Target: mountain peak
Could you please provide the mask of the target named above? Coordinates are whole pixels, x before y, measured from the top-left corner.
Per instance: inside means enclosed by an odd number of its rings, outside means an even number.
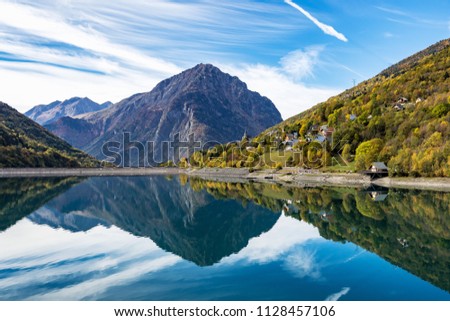
[[[192,72],[204,75],[211,75],[218,74],[227,75],[231,77],[233,77],[226,73],[225,73],[222,71],[217,67],[211,64],[207,63],[200,63],[192,68],[185,71],[186,72]]]
[[[63,122],[49,128],[55,133],[66,139],[70,142],[97,157],[104,158],[102,147],[105,142],[112,141],[123,141],[123,132],[131,133],[133,139],[144,143],[150,141],[155,145],[154,158],[159,161],[163,153],[163,142],[170,142],[177,134],[181,142],[186,142],[192,137],[203,146],[207,143],[224,143],[240,139],[246,129],[249,135],[254,136],[269,127],[274,125],[282,120],[279,112],[270,100],[253,91],[248,90],[246,84],[237,78],[223,72],[218,68],[210,64],[199,64],[161,82],[151,92],[136,94],[117,103],[107,110],[85,116],[81,119],[77,119],[78,124]],[[89,144],[81,144],[73,138],[84,136],[83,141]],[[170,150],[167,155],[172,155]]]
[[[72,117],[77,116],[83,114],[94,112],[104,109],[110,106],[112,104],[104,104],[100,105],[87,97],[82,98],[80,97],[73,97],[62,101],[62,102],[58,100],[48,105],[39,105],[34,107],[25,113],[25,115],[42,125],[48,124],[57,120],[63,117],[69,116]]]
[[[208,63],[206,64],[201,63],[189,70],[191,70],[199,74],[206,76],[215,76],[219,75],[223,76],[228,77],[231,79],[239,80],[243,83],[238,77],[234,76],[222,71],[222,70],[217,67],[213,65]]]
[[[198,64],[192,68],[190,69],[193,70],[219,70],[220,72],[220,69],[213,65],[208,63],[200,63]]]
[[[92,100],[87,97],[73,97],[71,98],[70,98],[64,101],[64,103],[71,103],[79,101],[93,102]]]
[[[217,67],[211,64],[207,63],[200,63],[195,66],[186,70],[163,81],[163,82],[167,82],[173,80],[175,80],[181,78],[193,78],[197,76],[202,76],[209,77],[222,75],[220,76],[226,76],[232,78],[237,78],[230,75],[222,71]]]
[[[239,95],[248,90],[246,83],[242,81],[238,78],[222,71],[217,67],[208,63],[201,63],[159,83],[152,92],[159,91],[165,93],[169,91],[172,92],[181,89],[185,91],[211,93],[218,91],[224,91],[231,90],[233,95],[239,96]]]

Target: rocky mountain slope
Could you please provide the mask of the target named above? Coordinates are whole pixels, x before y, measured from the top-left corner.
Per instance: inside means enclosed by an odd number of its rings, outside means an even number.
[[[86,97],[84,98],[74,97],[69,99],[62,102],[60,101],[55,101],[47,105],[39,105],[32,108],[24,114],[38,123],[42,125],[50,123],[55,121],[63,117],[68,116],[73,117],[84,114],[99,111],[109,107],[113,104],[109,101],[102,104],[99,104],[93,101]]]
[[[267,128],[282,121],[280,113],[269,99],[247,89],[247,85],[235,77],[231,76],[208,64],[201,64],[159,83],[151,92],[138,94],[125,99],[105,110],[77,119],[65,117],[47,126],[50,131],[101,160],[105,158],[102,147],[106,142],[119,142],[123,145],[124,133],[129,133],[131,140],[143,143],[154,142],[154,154],[148,161],[151,165],[153,160],[160,161],[163,154],[163,142],[172,141],[177,133],[181,141],[187,141],[193,134],[193,140],[200,141],[202,146],[210,141],[212,145],[240,139],[246,131],[250,135],[256,135]],[[130,164],[135,164],[144,160],[144,153],[140,153],[139,158],[131,157]],[[169,149],[167,155],[173,155],[173,149]],[[123,150],[119,148],[122,157]]]

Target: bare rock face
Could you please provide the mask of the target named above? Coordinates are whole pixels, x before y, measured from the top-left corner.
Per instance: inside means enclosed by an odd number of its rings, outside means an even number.
[[[143,164],[152,163],[151,159],[159,161],[163,155],[171,157],[174,152],[170,144],[178,134],[180,141],[196,140],[197,146],[206,144],[223,143],[239,140],[246,130],[249,135],[254,136],[266,129],[282,121],[280,113],[269,99],[249,90],[245,83],[209,64],[201,64],[161,82],[150,92],[133,95],[106,109],[75,120],[62,118],[57,122],[47,126],[51,131],[99,159],[106,159],[104,143],[114,142],[116,150],[123,161],[123,146],[145,146],[145,152],[130,158],[131,165],[142,165],[143,158],[148,158],[147,142],[153,142],[155,152]],[[168,153],[163,153],[164,142],[168,142]]]

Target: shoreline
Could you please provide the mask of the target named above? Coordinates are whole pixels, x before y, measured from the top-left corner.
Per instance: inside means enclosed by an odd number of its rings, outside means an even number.
[[[41,177],[69,177],[73,176],[82,177],[109,176],[138,176],[161,175],[176,175],[183,174],[208,180],[234,182],[248,182],[271,183],[297,187],[324,186],[357,187],[366,188],[372,185],[388,188],[393,188],[440,191],[446,192],[450,192],[450,178],[413,178],[405,177],[395,178],[387,177],[375,180],[372,180],[367,176],[355,173],[332,173],[310,172],[301,171],[297,168],[286,168],[279,170],[272,169],[258,170],[252,172],[247,168],[205,168],[193,169],[171,168],[0,168],[0,178]]]
[[[248,182],[271,183],[275,183],[290,186],[302,187],[315,186],[338,186],[361,187],[367,187],[371,185],[369,177],[358,174],[339,174],[317,173],[299,173],[297,169],[283,169],[279,170],[271,169],[261,170],[250,172],[247,168],[239,169],[205,168],[189,170],[188,175],[211,180],[244,181]]]
[[[394,178],[388,177],[378,179],[373,182],[375,185],[388,188],[399,188],[403,189],[424,190],[430,190],[437,191],[450,192],[450,178],[425,178],[421,177],[417,178],[405,177],[398,177]]]
[[[0,178],[27,177],[66,177],[75,176],[80,177],[103,176],[137,176],[160,175],[174,175],[183,173],[185,170],[177,168],[164,168],[159,168],[0,168]]]

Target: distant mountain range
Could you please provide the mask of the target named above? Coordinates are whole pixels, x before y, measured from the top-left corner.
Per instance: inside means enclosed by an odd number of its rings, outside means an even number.
[[[32,108],[24,114],[38,123],[42,125],[50,123],[55,121],[63,117],[67,116],[74,117],[80,115],[99,111],[109,107],[113,104],[109,101],[102,104],[99,104],[93,101],[88,98],[73,97],[73,98],[66,100],[62,102],[57,100],[47,105],[39,105]]]
[[[73,147],[44,128],[30,119],[4,103],[0,102],[0,167],[86,167],[97,166],[100,164],[96,159]]]
[[[150,92],[133,95],[106,109],[77,118],[63,117],[52,123],[47,123],[46,128],[75,146],[100,159],[106,158],[102,150],[103,145],[108,142],[120,142],[123,148],[124,135],[129,134],[129,139],[144,144],[148,142],[154,142],[154,152],[148,163],[153,164],[152,160],[161,161],[164,153],[163,142],[173,141],[177,133],[180,141],[195,140],[204,144],[210,141],[212,145],[241,139],[245,132],[253,136],[258,134],[265,129],[282,121],[280,113],[269,99],[249,90],[245,83],[209,64],[200,64],[192,68],[161,82]],[[129,160],[131,165],[144,164],[146,152]],[[173,156],[173,150],[167,147],[165,156]],[[120,160],[126,155],[119,147]],[[141,145],[134,142],[133,146]]]

